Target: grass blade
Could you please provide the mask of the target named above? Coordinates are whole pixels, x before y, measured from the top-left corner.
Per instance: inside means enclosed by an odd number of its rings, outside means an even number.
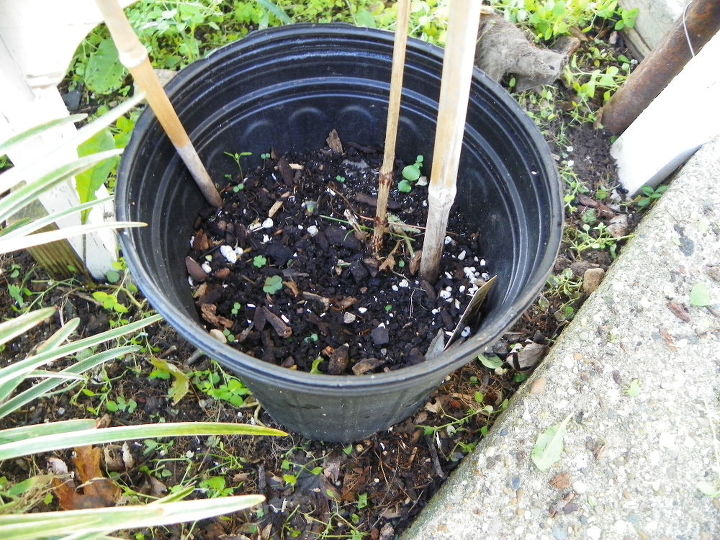
[[[76,330],[80,323],[80,319],[76,317],[69,321],[58,330],[49,338],[37,347],[37,352],[40,353],[54,349],[59,346]]]
[[[161,315],[154,315],[144,319],[79,340],[67,344],[50,351],[40,353],[8,366],[0,370],[0,402],[7,398],[12,392],[24,379],[27,374],[49,362],[99,344],[137,331],[161,319]]]
[[[44,424],[32,425],[0,430],[0,444],[4,444],[19,441],[23,441],[32,436],[43,436],[76,431],[86,430],[94,428],[96,424],[96,420],[92,419],[72,419],[74,420],[61,421]]]
[[[75,161],[61,166],[49,173],[16,189],[0,200],[0,221],[4,221],[9,217],[18,212],[42,193],[70,177],[89,169],[98,163],[122,153],[121,149],[115,149],[80,158]],[[5,188],[0,187],[0,192]]]
[[[56,310],[55,308],[45,308],[33,311],[22,315],[13,319],[0,324],[0,345],[1,345],[24,333],[41,322],[52,316]]]
[[[84,119],[88,115],[82,114],[78,114],[56,119],[45,123],[38,125],[8,139],[0,144],[0,156],[5,155],[16,147],[37,136],[56,127],[70,123],[73,123]]]
[[[177,436],[241,435],[285,436],[286,432],[266,427],[232,423],[196,422],[181,423],[151,424],[115,427],[103,429],[93,429],[35,437],[31,436],[26,440],[9,443],[0,445],[0,461],[35,453],[47,452],[74,447],[109,443],[134,439],[140,439]]]
[[[98,230],[134,227],[144,227],[147,223],[137,222],[109,222],[97,224],[69,227],[47,232],[33,234],[29,236],[5,239],[5,237],[0,238],[0,254],[3,254],[32,247],[51,242],[89,233]]]
[[[34,400],[48,393],[66,381],[55,379],[48,379],[37,384],[8,400],[0,405],[0,418],[4,417],[21,407]],[[65,374],[72,377],[77,377],[83,373],[101,364],[113,359],[140,350],[136,345],[116,348],[96,354],[84,359],[61,371],[56,373],[56,375],[61,375]]]
[[[20,227],[15,228],[11,230],[5,229],[2,235],[3,238],[8,238],[22,237],[30,234],[38,230],[43,227],[70,215],[81,212],[106,203],[113,200],[113,197],[106,197],[78,205],[68,209],[35,219],[30,222]]]
[[[270,0],[256,0],[258,4],[259,4],[284,24],[293,24],[293,19],[287,15],[287,13],[279,6]]]
[[[3,540],[34,540],[62,535],[100,533],[130,528],[152,527],[168,525],[181,522],[194,521],[241,510],[261,503],[266,499],[259,495],[245,495],[239,496],[167,503],[81,510],[10,515],[0,516],[0,528],[3,532]]]

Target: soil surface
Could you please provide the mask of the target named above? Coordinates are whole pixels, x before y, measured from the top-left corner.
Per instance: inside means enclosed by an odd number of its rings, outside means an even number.
[[[220,331],[229,342],[250,355],[293,369],[338,375],[396,369],[423,361],[431,343],[438,334],[447,342],[474,294],[490,279],[489,267],[481,256],[477,232],[470,232],[461,216],[454,212],[450,220],[438,280],[432,285],[418,276],[419,255],[427,211],[427,181],[423,175],[407,194],[399,191],[400,173],[390,194],[390,230],[381,253],[375,258],[370,248],[382,151],[350,143],[344,146],[334,138],[335,151],[329,147],[306,154],[289,154],[276,159],[268,157],[262,166],[236,179],[224,190],[222,209],[207,208],[198,220],[187,264],[192,283],[201,283],[194,290],[197,306],[209,329]],[[461,328],[462,338],[469,336],[471,327]],[[397,172],[409,164],[397,163]]]

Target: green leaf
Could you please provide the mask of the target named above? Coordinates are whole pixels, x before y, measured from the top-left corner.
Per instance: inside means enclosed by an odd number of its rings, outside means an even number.
[[[709,288],[706,283],[698,283],[693,286],[690,295],[690,305],[697,307],[704,307],[712,304],[711,300]]]
[[[325,360],[321,357],[317,357],[312,363],[310,373],[313,374],[322,374],[322,373],[319,368],[320,364]]]
[[[95,231],[135,227],[143,227],[148,224],[140,222],[108,222],[89,225],[74,226],[51,231],[33,234],[24,237],[0,238],[0,254],[4,254],[56,241],[90,233]]]
[[[270,428],[243,424],[214,422],[189,422],[185,423],[164,423],[114,427],[103,429],[89,429],[49,435],[37,436],[29,429],[28,439],[0,445],[0,461],[36,453],[47,452],[79,446],[103,444],[134,439],[140,439],[181,436],[242,435],[286,436],[285,432]]]
[[[630,383],[628,387],[625,392],[627,396],[632,397],[637,397],[640,393],[641,388],[640,383],[638,379],[633,379]]]
[[[52,350],[43,352],[14,363],[0,369],[0,401],[6,398],[25,378],[27,374],[53,360],[88,349],[96,345],[137,331],[161,319],[160,315],[154,315],[144,319],[79,340],[67,344]]]
[[[86,86],[93,92],[97,94],[108,94],[120,88],[124,81],[126,74],[125,70],[119,60],[118,53],[112,38],[105,38],[98,46],[96,50],[91,54],[86,68],[84,77]]]
[[[51,317],[56,312],[56,308],[43,308],[43,309],[32,311],[0,324],[0,345],[1,345],[22,334],[38,324]]]
[[[540,471],[547,471],[554,464],[560,460],[564,445],[563,440],[571,415],[569,415],[559,424],[551,427],[539,434],[531,454],[531,458],[533,462]]]
[[[80,121],[86,118],[86,114],[77,114],[49,121],[33,127],[6,140],[0,144],[0,156],[4,155],[11,151],[15,147],[23,144],[29,140],[54,128],[63,125]]]
[[[106,274],[105,276],[107,281],[112,284],[116,284],[120,281],[121,275],[117,270],[109,270]]]
[[[198,500],[173,502],[163,502],[159,501],[146,505],[119,506],[110,508],[99,508],[53,512],[0,515],[0,528],[3,532],[3,540],[36,540],[40,538],[55,538],[59,536],[77,538],[86,538],[93,533],[108,533],[115,530],[164,526],[187,521],[196,521],[232,512],[236,512],[261,503],[266,499],[258,494]]]
[[[168,394],[172,399],[173,406],[180,402],[183,397],[188,393],[190,385],[190,377],[174,365],[160,358],[151,357],[150,360],[153,365],[158,369],[169,373],[174,377]]]
[[[8,443],[16,441],[21,441],[27,439],[32,434],[33,436],[50,435],[57,433],[65,433],[75,431],[85,430],[94,428],[96,424],[96,420],[92,419],[75,419],[66,421],[54,422],[46,424],[41,424],[24,426],[0,430],[0,444]]]
[[[286,12],[279,6],[270,0],[256,0],[258,4],[265,8],[268,12],[275,16],[278,20],[284,24],[291,24],[294,22],[292,18],[288,16]]]
[[[270,277],[266,278],[263,288],[263,291],[269,294],[274,294],[281,290],[283,286],[282,278],[278,274]]]
[[[261,255],[259,255],[253,258],[253,265],[258,268],[261,268],[267,265],[267,258]]]
[[[289,485],[291,486],[295,486],[297,482],[297,478],[295,475],[289,474],[284,474],[282,477],[285,482]]]
[[[18,212],[28,204],[36,199],[42,193],[70,177],[78,174],[92,167],[97,163],[120,154],[122,150],[113,150],[111,151],[84,157],[70,163],[64,164],[49,173],[18,188],[0,200],[0,221],[4,220]]]
[[[374,17],[371,12],[365,9],[361,9],[356,13],[355,18],[355,22],[357,26],[373,28],[377,27]]]
[[[415,164],[409,165],[403,168],[402,173],[403,178],[407,180],[412,182],[417,181],[421,175],[420,168]]]
[[[402,179],[398,184],[398,189],[399,191],[404,193],[408,193],[412,191],[412,184],[406,180]]]
[[[117,166],[118,158],[113,158],[98,163],[91,168],[77,175],[76,176],[76,187],[81,204],[95,199],[97,190],[105,183],[110,175]],[[95,135],[78,147],[78,155],[81,157],[87,156],[115,149],[115,142],[112,133],[108,127]],[[87,210],[83,219],[86,219]]]
[[[716,498],[720,497],[720,489],[717,485],[710,482],[705,481],[701,481],[696,484],[697,489],[707,496],[712,498]]]
[[[502,367],[503,363],[504,363],[502,359],[495,355],[486,355],[482,354],[478,356],[478,358],[484,367],[494,370]]]

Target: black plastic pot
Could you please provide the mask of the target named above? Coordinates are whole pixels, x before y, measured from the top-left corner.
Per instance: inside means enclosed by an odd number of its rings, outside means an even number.
[[[274,419],[287,428],[313,439],[348,442],[358,440],[402,420],[414,412],[447,375],[479,354],[496,340],[531,304],[548,276],[560,243],[563,211],[560,183],[548,147],[533,123],[501,87],[476,70],[472,88],[455,211],[465,213],[481,234],[484,256],[499,279],[486,304],[486,314],[479,331],[466,342],[432,361],[386,373],[364,376],[334,376],[300,373],[266,363],[213,340],[201,325],[188,285],[184,261],[196,214],[205,203],[149,109],[140,117],[120,167],[116,204],[118,219],[148,222],[148,228],[125,230],[121,236],[125,258],[141,290],[153,305],[182,336],[241,377]],[[342,25],[298,25],[258,32],[183,70],[166,88],[212,177],[218,181],[237,167],[222,152],[251,151],[257,156],[272,147],[282,151],[320,148],[330,130],[336,128],[342,138],[364,144],[383,144],[393,42],[392,33]],[[399,157],[411,163],[421,153],[431,165],[443,50],[416,40],[409,41],[398,148]]]

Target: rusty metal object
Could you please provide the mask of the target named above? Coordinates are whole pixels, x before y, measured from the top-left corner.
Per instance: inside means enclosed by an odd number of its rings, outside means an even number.
[[[684,67],[694,54],[698,53],[720,28],[720,3],[716,0],[694,0],[687,8],[685,15],[679,18],[661,44],[646,57],[601,112],[601,122],[606,129],[615,134],[621,134],[661,92],[668,84]],[[692,47],[692,52],[688,42],[688,36]]]

